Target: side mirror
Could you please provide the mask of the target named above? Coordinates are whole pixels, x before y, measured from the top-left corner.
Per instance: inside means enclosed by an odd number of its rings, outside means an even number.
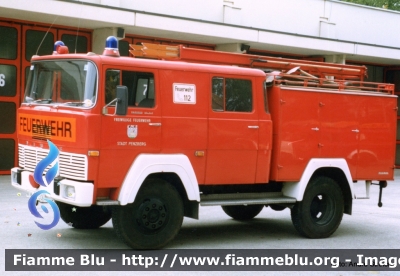
[[[116,96],[118,100],[117,99],[116,110],[116,115],[125,115],[127,114],[128,102],[128,89],[126,86],[122,86],[118,85],[116,88]]]

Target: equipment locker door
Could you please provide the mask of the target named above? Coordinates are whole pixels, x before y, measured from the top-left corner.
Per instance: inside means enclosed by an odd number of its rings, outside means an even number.
[[[393,145],[390,141],[396,140],[397,102],[396,96],[389,95],[380,97],[364,96],[358,100],[360,105],[359,120],[359,133],[360,137],[359,144],[359,156],[357,174],[357,179],[386,179],[391,180],[393,176],[393,162],[396,152]]]
[[[319,93],[306,91],[300,88],[288,88],[282,87],[272,91],[274,100],[271,105],[279,112],[274,111],[276,117],[272,116],[274,127],[274,149],[275,153],[273,157],[272,168],[273,177],[277,180],[282,181],[294,181],[300,178],[310,159],[319,156],[320,148],[319,138],[321,125],[319,119]]]
[[[359,127],[359,116],[360,104],[358,95],[342,92],[340,93],[321,93],[320,100],[320,119],[321,123],[320,130],[320,157],[325,158],[346,158],[352,177],[356,178],[359,159],[359,143],[360,137],[363,137]]]

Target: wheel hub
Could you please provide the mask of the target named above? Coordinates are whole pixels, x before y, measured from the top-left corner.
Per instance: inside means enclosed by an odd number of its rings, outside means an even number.
[[[140,219],[141,225],[145,228],[151,230],[156,230],[162,227],[164,224],[167,218],[167,214],[166,209],[164,205],[160,200],[156,199],[151,199],[146,201],[141,205],[139,209]]]
[[[327,223],[332,219],[333,213],[332,208],[334,208],[334,204],[329,196],[325,195],[317,195],[312,201],[311,206],[310,213],[311,211],[311,216],[315,223],[320,224],[318,225],[323,225]]]

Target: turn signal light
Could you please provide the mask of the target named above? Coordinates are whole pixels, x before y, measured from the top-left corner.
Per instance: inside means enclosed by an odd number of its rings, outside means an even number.
[[[99,151],[91,150],[92,151],[88,151],[88,156],[94,157],[98,157],[100,154],[100,152]]]
[[[205,154],[204,151],[196,151],[195,154],[196,157],[204,157]]]

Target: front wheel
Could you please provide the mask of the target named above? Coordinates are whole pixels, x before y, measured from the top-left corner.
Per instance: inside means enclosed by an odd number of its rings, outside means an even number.
[[[236,220],[248,220],[252,219],[259,214],[262,210],[264,206],[265,205],[235,205],[233,206],[222,206],[223,211],[229,216]]]
[[[61,202],[57,202],[60,212],[61,219],[66,223],[71,226],[77,229],[96,229],[100,227],[109,221],[111,217],[111,212],[105,211],[103,207],[95,205],[88,207],[80,207],[74,206]]]
[[[179,231],[183,221],[183,202],[178,192],[172,185],[165,181],[160,179],[148,179],[140,189],[133,203],[118,207],[113,209],[112,217],[113,225],[118,237],[129,246],[135,249],[155,249],[163,247],[175,237]]]
[[[309,238],[326,238],[333,234],[340,225],[344,211],[344,201],[342,192],[339,186],[333,179],[326,177],[317,177],[311,181],[306,189],[303,200],[295,204],[291,211],[291,216],[293,224],[299,233]]]

